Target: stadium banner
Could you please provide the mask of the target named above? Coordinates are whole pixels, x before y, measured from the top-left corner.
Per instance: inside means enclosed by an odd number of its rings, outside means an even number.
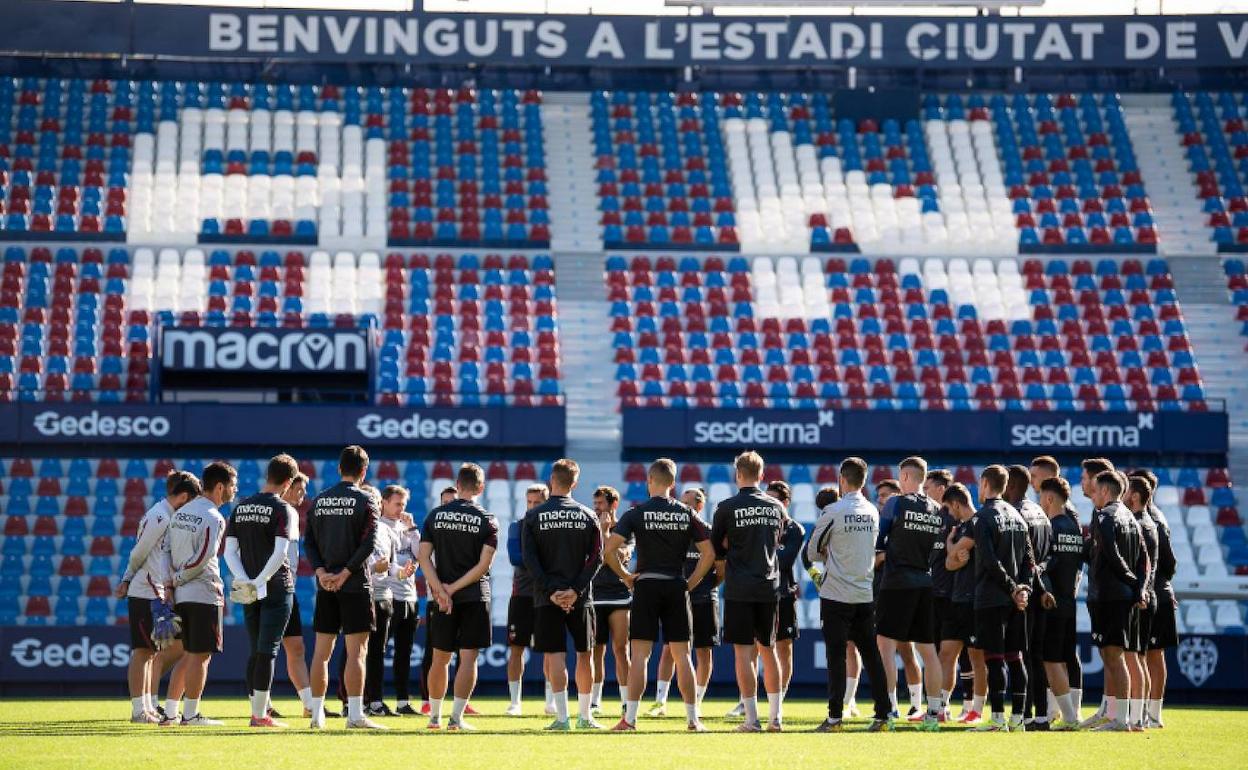
[[[324,62],[468,63],[535,66],[650,67],[812,66],[1001,68],[1019,66],[1117,68],[1191,66],[1222,67],[1242,64],[1248,44],[1248,15],[1049,17],[900,17],[870,16],[656,17],[596,15],[503,15],[468,13],[368,12],[77,2],[59,1],[53,10],[45,0],[10,0],[5,4],[6,50],[28,54],[105,53],[185,58],[290,59]]]
[[[357,443],[370,447],[393,446],[562,447],[565,442],[565,411],[563,407],[414,408],[367,406],[225,404],[205,403],[135,405],[90,403],[24,403],[0,405],[0,444],[142,444],[332,446]]]
[[[113,683],[124,689],[129,655],[129,632],[125,626],[0,626],[0,684],[64,686],[79,682],[94,685]],[[1170,674],[1167,686],[1169,692],[1248,692],[1248,636],[1211,634],[1183,636],[1178,647],[1166,652]],[[227,625],[223,630],[223,652],[213,657],[209,684],[241,684],[249,655],[249,641],[243,625]],[[817,629],[803,629],[795,642],[793,682],[799,685],[821,686],[827,682],[825,648]],[[506,681],[507,629],[497,625],[493,630],[494,643],[479,656],[479,681],[501,684]],[[1103,664],[1087,633],[1079,636],[1086,689],[1098,689],[1102,682]],[[731,645],[720,645],[714,649],[715,661],[712,683],[727,686],[734,682]],[[418,673],[424,642],[422,633],[412,651],[412,671]],[[541,666],[526,666],[527,678],[534,682],[541,679]],[[386,668],[392,667],[393,643],[387,646]],[[279,679],[284,679],[284,656],[278,656]]]
[[[919,446],[927,451],[948,450],[989,452],[1095,450],[1104,453],[1163,452],[1226,453],[1228,445],[1228,420],[1224,412],[1109,412],[951,411],[701,409],[678,410],[637,408],[623,410],[623,440],[625,449],[755,448],[767,449],[909,450]]]
[[[161,328],[159,364],[163,372],[239,373],[279,372],[293,374],[365,374],[369,372],[372,330],[362,329],[214,328],[201,326],[187,327]]]

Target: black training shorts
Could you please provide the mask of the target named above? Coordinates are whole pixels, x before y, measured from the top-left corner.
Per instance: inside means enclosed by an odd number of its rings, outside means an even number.
[[[630,639],[658,642],[660,629],[665,642],[687,642],[691,639],[692,626],[691,609],[686,581],[682,579],[646,578],[635,581],[630,617]]]
[[[719,601],[713,597],[712,600],[692,604],[692,648],[712,648],[720,644],[721,630],[719,614]]]
[[[219,605],[190,602],[175,604],[174,609],[182,624],[181,637],[184,652],[200,654],[222,652],[222,631],[223,607]]]
[[[793,640],[799,638],[799,632],[796,608],[796,597],[785,596],[779,599],[777,609],[777,626],[776,641]]]
[[[971,641],[971,646],[982,650],[986,654],[996,654],[1019,653],[1027,650],[1026,613],[1019,611],[1013,604],[975,609],[974,635]]]
[[[145,649],[155,651],[155,646],[151,638],[151,633],[153,629],[153,621],[151,611],[151,599],[135,597],[128,597],[127,601],[128,621],[130,636],[130,645],[132,650]]]
[[[928,587],[907,589],[885,589],[880,591],[876,611],[876,624],[877,634],[897,641],[923,643],[935,643],[936,633],[932,589]]]
[[[289,620],[283,633],[283,638],[302,637],[303,633],[302,619],[297,594],[294,598]]]
[[[492,629],[488,603],[481,601],[467,601],[454,604],[450,614],[443,613],[434,602],[430,604],[428,638],[429,645],[434,649],[445,652],[453,652],[463,649],[481,649],[490,646]]]
[[[534,600],[531,596],[520,594],[513,594],[508,602],[507,623],[508,645],[512,646],[533,647],[534,623]]]
[[[1070,660],[1077,647],[1076,619],[1073,614],[1065,617],[1051,614],[1047,619],[1041,643],[1041,658],[1046,663],[1065,663]]]
[[[1099,601],[1094,606],[1092,642],[1097,648],[1111,646],[1126,649],[1131,641],[1133,604],[1130,600],[1119,600],[1115,601]]]
[[[319,587],[316,596],[313,617],[313,630],[319,634],[348,635],[362,633],[370,633],[376,630],[375,610],[372,595],[366,592],[327,591]]]
[[[555,605],[545,605],[534,608],[534,619],[533,650],[539,653],[566,653],[568,634],[572,638],[574,650],[579,653],[585,653],[590,651],[594,642],[596,617],[592,604],[588,603],[583,598],[568,612]]]
[[[748,601],[724,600],[724,641],[734,645],[752,645],[756,643],[766,646],[772,646],[776,639],[778,616],[778,601]]]
[[[607,645],[610,641],[610,626],[609,617],[616,612],[623,612],[628,613],[630,609],[630,603],[605,605],[594,603],[595,619],[595,645]],[[627,639],[622,640],[627,643]]]
[[[971,641],[974,636],[975,613],[972,602],[950,602],[942,617],[940,631],[940,641],[950,640],[959,642],[968,647],[973,646]]]
[[[1172,600],[1164,596],[1159,598],[1159,607],[1155,610],[1149,635],[1148,650],[1162,650],[1177,647],[1179,642],[1177,630],[1177,610]]]

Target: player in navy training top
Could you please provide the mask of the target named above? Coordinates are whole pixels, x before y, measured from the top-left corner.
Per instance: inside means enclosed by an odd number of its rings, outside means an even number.
[[[896,688],[896,652],[899,643],[912,642],[923,661],[927,708],[919,727],[925,731],[937,731],[942,702],[941,691],[942,669],[936,649],[936,632],[930,559],[936,543],[941,538],[943,521],[938,503],[921,491],[927,472],[927,463],[922,457],[913,456],[901,461],[899,482],[902,493],[888,499],[889,514],[882,517],[877,552],[883,555],[876,616],[877,638],[891,692]]]
[[[477,678],[476,665],[479,650],[489,646],[491,638],[490,605],[490,569],[498,544],[498,524],[496,518],[475,501],[484,489],[485,473],[477,464],[465,463],[457,473],[456,498],[432,510],[425,519],[424,537],[419,547],[419,562],[426,578],[431,601],[429,639],[433,652],[428,684],[431,706],[429,729],[440,729],[442,703],[446,692],[449,666],[452,655],[458,650],[459,658],[455,681],[453,708],[447,730],[472,730],[462,719]]]
[[[805,528],[789,514],[791,491],[787,482],[777,480],[769,483],[767,487],[767,494],[781,503],[784,511],[783,527],[778,552],[780,565],[781,591],[778,603],[776,645],[780,665],[782,694],[787,693],[793,672],[793,655],[794,641],[799,635],[797,615],[798,581],[795,570],[802,551],[805,537]]]
[[[1137,476],[1129,477],[1125,503],[1134,515],[1139,526],[1142,547],[1147,561],[1147,575],[1144,581],[1144,600],[1133,615],[1133,621],[1126,656],[1131,675],[1131,684],[1127,712],[1127,724],[1130,731],[1143,731],[1145,727],[1145,703],[1149,686],[1145,660],[1152,625],[1158,602],[1155,587],[1159,549],[1159,538],[1158,529],[1148,510],[1154,490],[1148,479]]]
[[[286,453],[272,457],[267,467],[264,488],[258,493],[238,502],[232,511],[226,527],[225,558],[232,574],[232,585],[249,584],[257,598],[243,606],[246,625],[251,646],[251,654],[245,674],[251,701],[251,727],[284,727],[267,714],[276,658],[293,604],[295,565],[289,564],[289,543],[295,530],[291,527],[298,514],[282,498],[299,471],[296,461]]]
[[[1061,712],[1062,721],[1053,724],[1052,730],[1063,731],[1077,729],[1079,719],[1067,663],[1072,655],[1077,656],[1076,612],[1078,588],[1084,559],[1084,539],[1079,522],[1068,507],[1071,490],[1068,482],[1059,476],[1051,476],[1040,482],[1040,505],[1050,522],[1053,538],[1046,560],[1039,570],[1040,584],[1037,602],[1047,615],[1043,637],[1040,642],[1040,654],[1043,661],[1047,680]]]
[[[712,537],[717,559],[716,568],[724,583],[724,638],[734,645],[737,678],[746,720],[737,730],[744,732],[761,732],[757,711],[757,680],[756,657],[762,658],[769,709],[768,731],[782,730],[782,685],[775,642],[781,581],[778,551],[783,528],[784,506],[758,488],[764,468],[763,458],[754,452],[746,452],[736,457],[735,466],[738,493],[718,504],[713,518]]]
[[[1177,622],[1177,601],[1172,583],[1177,563],[1171,539],[1171,530],[1165,515],[1156,504],[1157,475],[1146,469],[1137,469],[1128,475],[1146,478],[1154,488],[1154,495],[1148,506],[1148,512],[1157,528],[1158,542],[1158,561],[1154,583],[1157,605],[1153,618],[1145,657],[1150,691],[1147,704],[1145,727],[1163,727],[1161,714],[1167,677],[1165,650],[1178,647]]]
[[[992,716],[990,721],[976,729],[986,731],[1022,730],[1027,678],[1023,657],[1027,642],[1025,613],[1030,594],[1035,565],[1026,523],[1018,512],[1002,498],[1009,476],[1008,471],[1000,465],[990,465],[981,473],[979,487],[981,506],[976,515],[974,555],[975,585],[975,632],[973,643],[984,651],[988,669]],[[1012,713],[1008,726],[1004,719],[1005,673],[1008,664],[1009,684],[1012,700]]]
[[[689,648],[692,626],[689,592],[703,580],[713,564],[714,554],[708,541],[706,527],[689,507],[671,497],[676,481],[676,464],[663,457],[651,465],[646,479],[650,499],[630,509],[619,520],[605,547],[606,563],[634,592],[630,621],[630,668],[629,693],[624,715],[613,731],[635,731],[639,702],[645,691],[648,661],[661,628],[665,640],[671,645],[677,671],[677,678],[685,704],[688,730],[699,732],[705,730],[697,716],[695,687]],[[631,537],[635,540],[636,567],[633,573],[621,562],[621,551]],[[691,545],[702,553],[700,564],[690,578],[685,578],[685,561]]]
[[[520,534],[525,514],[529,510],[545,502],[549,495],[549,488],[544,483],[535,483],[528,486],[525,495],[526,511],[518,513],[508,528],[507,546],[509,560],[513,567],[512,591],[507,610],[507,641],[508,645],[507,674],[510,702],[504,713],[509,716],[522,716],[521,697],[525,650],[533,646],[534,614],[533,582],[523,560],[520,545]],[[546,682],[546,714],[554,714],[553,693]]]
[[[693,648],[695,675],[696,703],[700,712],[701,702],[707,688],[712,671],[713,648],[719,644],[719,627],[717,583],[716,575],[713,570],[690,593],[692,617],[692,630],[691,643]],[[669,645],[665,645],[660,658],[656,683],[656,702],[646,714],[650,717],[666,717],[666,703],[675,669]],[[682,493],[681,501],[690,507],[702,519],[707,500],[705,491],[698,487],[689,487]],[[701,558],[701,552],[695,546],[689,550],[686,562],[686,576],[691,576]]]
[[[535,610],[534,649],[544,655],[544,669],[555,698],[556,720],[547,729],[560,731],[570,729],[568,709],[567,640],[570,634],[576,656],[576,680],[578,691],[578,709],[577,729],[602,729],[590,713],[593,676],[592,653],[595,620],[591,582],[602,564],[602,536],[595,513],[570,497],[578,481],[580,468],[574,461],[565,458],[555,462],[551,470],[549,499],[526,512],[521,537],[525,565],[532,579]]]
[[[1027,610],[1027,648],[1023,656],[1028,674],[1028,688],[1024,711],[1024,723],[1033,731],[1047,731],[1049,727],[1048,698],[1047,693],[1049,689],[1041,652],[1048,614],[1038,601],[1030,601]],[[1009,475],[1004,499],[1015,507],[1026,523],[1036,566],[1031,587],[1032,596],[1037,596],[1042,592],[1041,575],[1052,546],[1053,533],[1048,517],[1038,504],[1026,496],[1031,485],[1030,470],[1025,466],[1015,464],[1006,468]]]
[[[611,643],[615,667],[615,673],[622,713],[626,701],[629,676],[629,622],[632,591],[613,570],[604,564],[594,577],[593,584],[595,617],[594,678],[591,712],[600,713],[602,692],[605,681],[605,659],[607,643]],[[620,494],[614,487],[604,485],[597,488],[593,495],[593,505],[605,543],[617,522]],[[626,543],[620,554],[620,561],[627,566],[632,560],[632,543]]]

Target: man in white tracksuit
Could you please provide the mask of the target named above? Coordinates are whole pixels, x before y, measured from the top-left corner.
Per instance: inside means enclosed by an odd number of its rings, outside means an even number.
[[[193,499],[174,512],[162,545],[169,562],[171,571],[169,579],[174,598],[174,609],[180,619],[182,645],[186,654],[185,703],[181,726],[220,726],[222,722],[201,716],[199,706],[212,653],[222,650],[222,615],[224,602],[223,585],[218,556],[224,535],[225,521],[218,508],[234,499],[237,488],[237,471],[225,462],[214,462],[203,470],[202,495]]]
[[[875,639],[872,587],[876,540],[879,530],[879,512],[862,493],[867,473],[867,464],[861,458],[851,457],[842,462],[840,469],[841,499],[823,509],[807,545],[807,555],[812,562],[822,562],[826,568],[820,585],[821,623],[825,645],[829,688],[828,717],[816,730],[820,732],[841,732],[845,682],[845,650],[847,641],[855,642],[869,677],[875,706],[874,719],[867,731],[891,731],[890,705],[884,669]]]
[[[118,598],[126,598],[132,651],[128,675],[132,706],[131,722],[154,724],[159,722],[156,700],[162,673],[162,660],[156,655],[156,646],[152,639],[153,619],[151,603],[163,594],[162,582],[170,570],[161,546],[174,511],[201,493],[199,479],[186,471],[173,471],[166,477],[166,494],[145,513],[138,525],[135,544],[128,557],[124,574],[114,594]],[[182,653],[171,649],[168,655],[160,656],[172,662]]]

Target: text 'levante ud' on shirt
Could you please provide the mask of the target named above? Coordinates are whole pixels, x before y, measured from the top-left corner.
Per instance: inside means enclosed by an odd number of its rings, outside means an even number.
[[[718,595],[716,591],[718,580],[714,569],[711,569],[689,594],[691,604],[701,604],[718,601]],[[686,555],[684,574],[686,580],[693,576],[701,557],[701,553],[696,546],[691,545]],[[699,520],[709,533],[710,527],[698,516]]]
[[[974,556],[976,583],[974,604],[976,608],[1007,606],[1013,603],[1013,592],[1019,585],[1030,586],[1035,565],[1026,522],[1014,507],[998,497],[985,500],[977,512],[974,540]]]
[[[777,599],[780,592],[780,574],[778,554],[784,515],[782,504],[756,487],[748,486],[718,504],[714,513],[711,536],[717,559],[726,560],[724,600],[765,602]]]
[[[943,522],[938,504],[920,491],[891,496],[881,517],[880,542],[876,550],[884,553],[883,571],[880,590],[913,589],[931,587],[930,558],[935,543],[942,535]]]
[[[129,584],[128,597],[155,599],[158,595],[158,587],[168,580],[169,567],[161,547],[167,531],[173,511],[166,498],[161,498],[144,514],[138,525],[135,544],[131,550],[122,580]]]
[[[304,547],[312,570],[323,568],[332,574],[348,568],[351,573],[339,592],[360,593],[371,592],[371,583],[366,573],[366,564],[375,549],[375,540],[380,513],[378,501],[354,483],[342,481],[321,492],[314,500],[308,513]]]
[[[276,494],[261,492],[237,503],[232,510],[226,529],[226,537],[233,537],[239,541],[239,558],[247,574],[253,578],[260,575],[273,552],[275,540],[279,538],[289,541],[292,536],[290,522],[298,517],[293,508]],[[283,553],[283,563],[268,581],[266,590],[269,595],[294,592],[293,573]]]
[[[691,545],[708,539],[708,533],[705,525],[690,507],[669,497],[656,496],[626,511],[617,522],[613,532],[627,540],[631,538],[635,541],[636,573],[639,580],[652,577],[683,579],[685,558]]]
[[[1085,555],[1085,541],[1081,527],[1075,515],[1068,510],[1051,520],[1052,542],[1040,579],[1044,590],[1054,596],[1057,604],[1052,611],[1058,617],[1073,617],[1076,612],[1076,601]]]
[[[821,561],[825,564],[825,576],[819,591],[820,598],[847,604],[866,604],[872,602],[875,549],[879,531],[879,513],[875,505],[859,491],[848,493],[823,509],[807,544],[807,555],[812,562]]]
[[[174,599],[176,603],[189,602],[221,606],[224,602],[223,587],[218,557],[224,534],[225,521],[214,503],[208,498],[201,496],[191,500],[172,514],[162,547],[167,556],[175,586]]]
[[[521,533],[521,544],[525,564],[534,583],[533,595],[535,606],[551,605],[550,594],[570,588],[587,601],[593,601],[591,582],[602,564],[602,539],[596,513],[567,495],[551,495],[546,501],[526,512]]]
[[[1091,534],[1091,555],[1089,571],[1088,601],[1136,601],[1143,598],[1147,576],[1147,559],[1139,524],[1132,513],[1119,501],[1115,501],[1094,512]]]
[[[473,570],[479,564],[484,548],[498,549],[498,523],[496,517],[474,501],[457,498],[430,511],[425,521],[424,540],[431,544],[437,577],[442,583],[449,585]],[[458,591],[452,597],[454,604],[479,601],[488,603],[490,599],[490,572],[488,568],[477,582]]]

